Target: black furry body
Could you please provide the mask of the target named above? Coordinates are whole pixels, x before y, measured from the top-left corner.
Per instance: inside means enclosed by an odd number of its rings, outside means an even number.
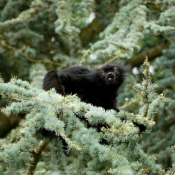
[[[75,94],[84,102],[89,103],[93,105],[98,107],[102,107],[106,110],[114,109],[118,112],[120,111],[117,107],[117,98],[119,89],[123,83],[125,79],[125,75],[128,69],[128,67],[124,67],[123,65],[118,65],[110,64],[101,67],[97,69],[93,69],[91,70],[86,68],[82,66],[74,66],[67,68],[63,70],[59,73],[58,74],[54,71],[49,71],[45,76],[43,84],[43,88],[44,90],[48,90],[52,88],[55,88],[57,92],[63,95]],[[143,124],[139,124],[135,122],[133,122],[135,126],[139,127],[140,131],[144,131],[147,129],[146,128]],[[96,126],[98,131],[99,127]]]
[[[47,91],[52,88],[55,88],[56,92],[64,95],[75,94],[84,102],[89,103],[93,105],[98,107],[102,107],[106,110],[115,109],[118,113],[117,102],[118,90],[124,81],[126,69],[126,67],[119,65],[106,65],[98,69],[90,70],[82,66],[74,66],[67,68],[63,70],[58,74],[52,70],[47,73],[44,78],[43,85],[43,89]],[[40,133],[46,137],[51,137],[55,136],[55,133],[44,129],[41,129],[37,132]],[[87,127],[94,127],[99,132],[101,131],[101,127],[108,127],[103,125],[98,124],[97,126],[93,126],[87,122]],[[64,139],[60,137],[62,141],[64,150],[66,154],[67,144]],[[104,139],[99,142],[102,144],[110,144]],[[86,121],[82,116],[78,116],[81,120]]]
[[[123,83],[125,78],[126,71],[128,70],[128,67],[124,67],[123,65],[117,65],[111,64],[103,66],[98,69],[94,69],[90,70],[82,66],[74,66],[67,68],[63,70],[58,74],[52,70],[47,73],[44,78],[43,85],[43,89],[47,91],[52,88],[55,88],[56,92],[62,94],[63,96],[71,94],[75,94],[84,102],[89,103],[95,106],[104,108],[106,110],[114,109],[119,113],[119,109],[117,107],[117,98],[119,89]],[[101,129],[103,127],[110,127],[102,124],[95,125],[89,124],[87,120],[81,116],[76,116],[85,122],[87,127],[91,127],[95,128],[98,132],[102,132]],[[55,133],[52,131],[48,131],[42,128],[37,132],[47,137],[55,137]],[[67,152],[68,146],[65,140],[61,136],[59,137],[62,141],[63,149],[66,155],[69,156],[73,153]],[[139,128],[141,132],[146,130],[146,127],[142,124],[137,123],[133,122],[134,125]],[[100,144],[111,145],[111,142],[105,139],[101,139]]]
[[[45,75],[43,83],[43,89],[47,91],[53,88],[55,88],[56,92],[61,94],[64,95],[65,95],[65,92],[63,87],[61,83],[61,81],[56,72],[52,70],[50,71]]]
[[[56,92],[64,95],[75,94],[84,102],[89,103],[93,105],[98,107],[102,107],[106,110],[115,109],[118,113],[119,109],[117,107],[117,101],[118,91],[120,87],[124,81],[125,76],[126,68],[121,65],[106,65],[98,69],[94,69],[90,70],[82,66],[74,66],[67,68],[63,70],[58,74],[52,70],[45,75],[43,85],[43,89],[47,91],[52,88],[55,88]],[[45,130],[46,129],[42,129],[38,132],[47,137],[51,137],[54,134]],[[92,126],[87,121],[87,127],[95,127],[99,133],[101,127],[108,127],[103,125],[98,124],[97,126]],[[67,146],[66,142],[61,138],[64,147],[68,147]],[[99,143],[108,144],[107,140],[103,140]],[[83,116],[76,116],[81,118],[81,120],[86,121]]]
[[[72,94],[77,94],[77,95],[83,102],[90,103],[95,106],[102,107],[107,110],[112,109],[119,111],[117,107],[117,101],[116,97],[118,96],[118,91],[120,87],[124,81],[126,69],[126,67],[119,65],[106,65],[98,69],[96,69],[90,70],[82,66],[73,66],[63,70],[58,75],[53,76],[53,71],[50,71],[46,74],[43,85],[43,89],[47,90],[51,88],[55,88],[57,92],[63,95]]]

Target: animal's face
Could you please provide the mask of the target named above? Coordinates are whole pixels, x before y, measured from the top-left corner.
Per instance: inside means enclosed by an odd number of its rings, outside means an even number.
[[[99,73],[100,76],[103,81],[106,85],[114,85],[112,84],[119,86],[123,83],[124,79],[124,76],[125,70],[123,66],[116,65],[110,64],[112,65],[106,65],[98,69]]]

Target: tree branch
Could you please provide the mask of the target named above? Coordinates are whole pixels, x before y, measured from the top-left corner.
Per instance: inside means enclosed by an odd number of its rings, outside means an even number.
[[[162,55],[162,50],[163,50],[169,47],[170,43],[163,43],[153,48],[151,48],[151,49],[136,56],[130,59],[125,63],[129,65],[132,67],[137,67],[143,64],[144,60],[145,60],[146,56],[148,57],[149,61],[153,60],[157,57],[161,55]]]
[[[174,175],[175,171],[175,167],[171,173],[171,175]]]
[[[26,175],[33,175],[38,162],[41,156],[42,152],[48,144],[49,142],[45,140],[41,140],[43,141],[40,141],[39,145],[35,149],[34,148],[32,152],[34,160],[33,161],[28,167],[26,173]]]
[[[35,58],[31,59],[33,58],[29,58],[24,52],[26,48],[27,49],[28,46],[23,46],[23,48],[20,48],[22,49],[20,53],[19,51],[20,55],[24,58],[23,59],[29,62],[36,63],[50,64],[58,66],[62,65],[60,64],[62,63],[53,62],[55,61],[45,60],[38,60]],[[19,49],[12,46],[5,42],[5,40],[2,40],[0,43],[1,46],[9,50],[9,51],[13,51],[15,52],[19,50],[21,49],[19,48]],[[2,38],[2,37],[0,38],[1,40]]]

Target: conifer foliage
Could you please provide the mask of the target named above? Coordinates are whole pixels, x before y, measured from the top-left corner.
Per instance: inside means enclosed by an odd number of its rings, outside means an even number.
[[[175,0],[169,0],[121,0],[117,1],[111,0],[29,0],[12,1],[1,0],[0,5],[0,123],[0,132],[6,132],[1,128],[8,127],[8,132],[0,140],[0,174],[9,175],[13,174],[18,175],[46,175],[105,175],[109,174],[120,175],[173,175],[175,171],[175,157],[174,153],[175,145],[174,123],[175,119],[175,29]],[[126,79],[119,92],[118,101],[119,112],[112,110],[106,110],[81,101],[76,95],[63,96],[56,92],[54,88],[46,92],[42,88],[43,79],[48,70],[54,70],[59,72],[63,69],[73,65],[82,65],[88,68],[96,68],[106,64],[119,64],[122,62],[131,68],[127,74]],[[147,129],[141,133],[138,125],[143,125]],[[14,125],[17,118],[18,122]]]

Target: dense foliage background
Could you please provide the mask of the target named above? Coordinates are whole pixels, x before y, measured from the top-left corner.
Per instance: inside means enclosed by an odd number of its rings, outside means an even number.
[[[10,0],[1,0],[0,5],[0,97],[0,174],[62,174],[85,174],[89,175],[104,174],[131,175],[142,175],[175,174],[175,157],[174,153],[175,147],[175,40],[175,0],[169,0],[88,0]],[[122,62],[131,67],[125,82],[120,91],[118,100],[120,111],[117,115],[113,110],[107,111],[82,102],[75,96],[62,97],[53,90],[45,93],[42,89],[42,83],[44,76],[48,70],[52,69],[58,72],[64,68],[74,65],[82,65],[89,68],[98,67],[104,64],[111,63],[117,64]],[[77,115],[85,117],[87,121],[94,124],[99,123],[109,124],[109,128],[102,128],[100,133],[93,128],[87,128],[86,123],[79,119]],[[132,124],[133,120],[147,126],[147,130],[142,133]],[[44,136],[37,133],[40,128],[55,132],[56,136]],[[62,148],[62,142],[66,142],[71,153],[67,156]],[[110,140],[111,145],[103,145],[98,141],[103,138]],[[149,61],[142,64],[147,57]]]

